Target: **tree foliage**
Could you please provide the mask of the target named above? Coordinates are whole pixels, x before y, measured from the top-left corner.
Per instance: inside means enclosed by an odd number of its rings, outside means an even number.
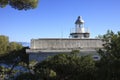
[[[103,43],[103,49],[101,49],[98,51],[101,56],[101,59],[98,66],[99,68],[99,72],[98,72],[100,75],[99,80],[119,80],[120,78],[120,73],[119,75],[120,71],[120,32],[115,33],[111,31],[109,31],[104,35],[103,36],[104,45]]]
[[[103,39],[102,39],[104,43],[103,45],[103,49],[101,49],[100,48],[99,53],[102,57],[102,60],[106,60],[111,61],[116,59],[120,59],[120,32],[119,32],[115,34],[114,32],[110,31],[108,31],[104,36],[103,34]]]
[[[40,76],[39,78],[42,78],[42,80],[93,80],[94,76],[95,68],[95,64],[93,60],[90,56],[86,56],[82,57],[74,54],[75,55],[71,54],[60,54],[56,55],[40,63],[39,63],[36,65],[34,70],[36,74]]]
[[[38,4],[38,0],[0,0],[0,7],[2,8],[6,6],[6,5],[10,5],[12,8],[20,10],[25,10],[32,9],[36,8]]]
[[[23,48],[24,47],[20,44],[16,42],[9,42],[9,38],[8,37],[4,35],[0,35],[0,56],[1,54],[10,53],[11,51],[18,50],[19,50]]]
[[[28,73],[24,73],[18,76],[17,77],[15,80],[38,80],[38,79],[34,74]]]
[[[8,65],[10,65],[10,67],[8,68],[2,68],[1,66],[0,71],[0,75],[1,75],[5,76],[3,78],[7,75],[9,76],[8,79],[8,80],[12,80],[10,78],[11,75],[14,79],[15,76],[13,75],[17,73],[18,72],[22,72],[19,70],[17,70],[17,72],[13,69],[18,66],[22,66],[24,68],[29,70],[29,66],[28,68],[29,62],[29,58],[27,57],[29,57],[27,53],[26,55],[26,48],[23,48],[19,50],[15,50],[8,53],[10,54],[5,54],[1,56],[0,57],[0,63]]]
[[[2,65],[0,65],[0,75],[4,76],[2,78],[5,78],[6,75],[10,75],[8,76],[12,75],[13,72],[14,74],[14,70],[13,69],[17,66],[23,66],[28,67],[29,60],[28,59],[28,54],[26,54],[26,47],[22,48],[24,47],[20,44],[16,42],[9,42],[9,40],[7,36],[1,35],[0,36],[0,64],[6,64],[6,66],[9,65],[11,66],[8,68],[2,67]],[[1,80],[1,78],[0,79]]]
[[[4,7],[8,4],[8,0],[0,0],[0,7]]]
[[[1,35],[0,36],[0,54],[6,53],[8,50],[9,40],[7,36]]]
[[[8,48],[9,51],[12,51],[17,50],[15,51],[22,49],[24,47],[20,44],[15,42],[10,42]]]

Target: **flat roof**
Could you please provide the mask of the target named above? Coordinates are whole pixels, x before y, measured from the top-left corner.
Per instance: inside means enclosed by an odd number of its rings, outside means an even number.
[[[100,40],[102,39],[94,38],[40,38],[36,39],[30,39],[33,40]]]

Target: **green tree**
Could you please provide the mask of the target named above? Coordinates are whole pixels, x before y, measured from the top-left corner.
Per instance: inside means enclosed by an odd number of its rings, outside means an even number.
[[[59,54],[47,59],[47,60],[44,61],[37,64],[34,68],[35,68],[34,70],[36,75],[38,75],[38,78],[41,78],[41,80],[93,80],[95,79],[94,75],[95,69],[95,63],[92,58],[91,56],[78,56],[75,52],[75,55],[72,51],[71,53],[73,54]],[[76,52],[78,51],[73,51]]]
[[[6,6],[6,5],[10,5],[12,8],[20,10],[25,10],[32,9],[36,8],[38,4],[38,0],[0,0],[0,7],[2,8]]]
[[[8,0],[0,0],[0,7],[4,7],[8,4]]]
[[[15,51],[16,49],[16,51],[22,49],[24,47],[22,45],[16,42],[9,42],[9,41],[8,37],[4,35],[0,35],[0,55],[2,55],[6,53],[11,53],[11,51]]]
[[[23,46],[16,42],[9,42],[8,37],[3,35],[0,35],[0,63],[3,63],[7,65],[11,65],[12,66],[8,68],[10,69],[6,68],[3,68],[1,65],[0,68],[0,76],[1,74],[3,79],[4,78],[6,74],[10,76],[14,76],[10,74],[14,73],[15,73],[14,67],[15,68],[17,66],[22,66],[29,69],[28,65],[29,63],[28,54],[26,54],[26,51],[27,47],[23,47]],[[0,79],[1,80],[1,77]]]
[[[12,51],[17,50],[15,51],[22,49],[24,47],[22,45],[16,42],[10,42],[8,46],[8,51]]]
[[[98,65],[96,66],[99,68],[98,72],[99,70],[98,74],[99,72],[99,78],[97,79],[102,80],[120,80],[120,73],[119,75],[120,71],[120,32],[118,32],[115,34],[114,32],[110,31],[108,31],[105,35],[104,34],[102,39],[104,43],[103,45],[103,49],[101,49],[97,52],[101,55],[101,59]]]
[[[7,51],[8,44],[9,46],[9,41],[7,36],[1,35],[0,36],[0,55],[6,53],[7,53],[8,49]]]
[[[8,71],[3,71],[2,69],[2,73],[5,73],[1,75],[6,75],[7,74],[9,76],[13,76],[16,72],[14,69],[16,66],[21,66],[29,70],[29,60],[28,56],[29,58],[28,54],[26,54],[25,50],[26,52],[26,48],[23,48],[19,50],[15,50],[8,53],[10,54],[6,54],[2,56],[0,56],[0,62],[5,63],[3,64],[12,65],[9,67],[10,68],[6,70]],[[17,72],[21,72],[20,70],[17,70]],[[1,69],[0,71],[1,73]],[[9,80],[11,80],[10,78]]]
[[[38,79],[34,74],[28,73],[23,73],[23,74],[16,76],[18,77],[14,80],[38,80]]]

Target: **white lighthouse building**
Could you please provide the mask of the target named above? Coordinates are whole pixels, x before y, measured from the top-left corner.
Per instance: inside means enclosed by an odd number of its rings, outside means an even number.
[[[75,27],[74,31],[70,33],[70,36],[73,38],[81,38],[79,39],[85,38],[89,38],[90,36],[90,34],[87,29],[85,29],[84,25],[84,21],[81,16],[78,16],[78,18],[75,22]]]

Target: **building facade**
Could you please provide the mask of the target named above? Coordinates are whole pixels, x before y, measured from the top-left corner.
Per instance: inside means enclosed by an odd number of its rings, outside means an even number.
[[[79,16],[75,22],[75,27],[74,32],[73,30],[70,34],[70,37],[68,38],[43,38],[35,39],[31,39],[31,45],[30,49],[28,49],[25,51],[29,54],[29,58],[30,62],[32,60],[41,61],[45,59],[49,56],[52,56],[58,54],[64,53],[68,53],[72,51],[73,50],[80,50],[80,54],[83,55],[87,55],[89,54],[94,55],[92,56],[96,58],[96,56],[99,58],[97,53],[96,50],[97,49],[104,47],[102,46],[103,42],[100,39],[90,38],[90,33],[84,26],[84,20],[81,19],[83,18]]]

